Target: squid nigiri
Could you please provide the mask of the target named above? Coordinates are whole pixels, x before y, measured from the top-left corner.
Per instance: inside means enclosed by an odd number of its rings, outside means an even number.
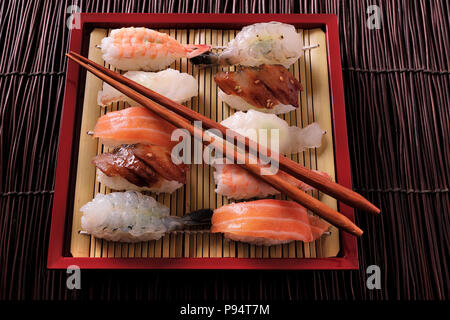
[[[187,73],[181,73],[177,70],[172,69],[169,69],[158,72],[130,71],[122,75],[166,97],[179,103],[186,101],[198,94],[198,84],[196,79]],[[103,84],[103,90],[99,91],[98,96],[98,104],[102,106],[118,101],[125,101],[132,105],[138,105],[138,103],[129,98],[105,82]]]
[[[112,30],[109,36],[102,39],[100,47],[105,61],[115,67],[122,70],[135,70],[156,71],[164,69],[171,64],[177,59],[187,57],[192,57],[208,50],[209,46],[197,45],[182,45],[175,39],[166,34],[151,29],[140,27],[138,28],[130,27],[126,28],[116,29]]]
[[[268,23],[257,23],[244,27],[231,42],[229,42],[225,50],[219,54],[215,54],[210,52],[197,55],[191,59],[191,63],[202,65],[218,65],[227,66],[231,65],[258,66],[262,64],[280,64],[287,68],[298,60],[301,56],[303,52],[303,42],[301,37],[296,31],[295,27],[291,25],[278,22],[270,22]]]
[[[158,202],[154,198],[147,196],[135,191],[128,191],[126,192],[116,192],[108,194],[97,194],[93,200],[87,203],[79,209],[83,212],[81,219],[81,228],[83,233],[91,234],[97,238],[101,238],[112,241],[127,242],[139,242],[160,239],[165,233],[181,229],[186,226],[209,224],[211,215],[211,210],[202,210],[187,215],[183,217],[170,216],[170,209]]]
[[[211,232],[216,233],[223,233],[226,238],[237,241],[241,241],[253,244],[267,246],[288,243],[294,241],[300,241],[309,242],[314,241],[321,237],[326,230],[330,227],[330,224],[314,216],[308,214],[306,209],[295,202],[290,201],[266,199],[254,201],[229,204],[215,210],[212,219],[212,225]]]
[[[232,116],[222,121],[222,125],[233,130],[242,135],[246,136],[250,139],[257,140],[257,142],[276,151],[277,149],[271,145],[271,129],[278,129],[278,140],[273,141],[278,143],[278,152],[282,154],[288,154],[302,152],[307,148],[317,148],[321,146],[321,142],[324,132],[317,123],[313,123],[303,128],[299,128],[295,126],[290,126],[287,122],[275,115],[263,113],[254,110],[250,110],[246,112],[237,112]],[[267,140],[262,138],[261,134],[267,134]],[[268,131],[259,131],[265,129]]]
[[[250,67],[242,68],[234,72],[220,72],[215,75],[214,79],[220,89],[218,96],[231,107],[235,109],[242,110],[255,109],[259,111],[278,114],[288,112],[298,108],[298,94],[303,88],[299,81],[286,69],[280,65],[269,65],[265,64],[258,67]]]
[[[213,174],[216,186],[215,193],[225,196],[231,199],[242,200],[240,199],[263,198],[280,194],[280,192],[262,180],[249,173],[249,172],[235,164],[220,164],[215,162],[211,165],[216,169]],[[284,180],[304,191],[309,191],[314,189],[314,188],[282,171],[278,170],[277,175],[281,176]],[[327,173],[316,171],[320,174],[329,179],[331,178]]]
[[[124,144],[134,144],[139,143],[156,145],[169,147],[173,147],[177,142],[171,140],[171,133],[177,128],[171,124],[144,107],[130,107],[119,111],[109,112],[98,119],[94,129],[93,136],[100,139],[103,144],[113,147]]]
[[[137,144],[138,145],[124,145],[111,152],[98,155],[93,159],[94,165],[98,168],[97,179],[102,183],[108,187],[115,190],[142,190],[159,193],[161,192],[170,193],[183,186],[186,182],[186,173],[188,169],[187,165],[181,164],[176,165],[172,161],[170,151],[167,147]]]

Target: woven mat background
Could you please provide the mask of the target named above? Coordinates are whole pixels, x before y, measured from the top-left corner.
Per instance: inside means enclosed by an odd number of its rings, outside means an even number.
[[[324,299],[449,299],[449,203],[450,159],[449,36],[448,1],[279,1],[210,1],[157,1],[11,1],[0,3],[0,168],[0,299],[202,299],[209,300],[238,298],[245,299],[305,300]],[[50,271],[46,269],[46,262],[54,184],[56,153],[63,97],[69,34],[65,24],[67,18],[66,7],[76,3],[83,12],[103,12],[334,13],[338,15],[353,182],[354,188],[382,208],[382,218],[375,218],[357,211],[357,223],[366,233],[359,241],[360,271],[304,271],[298,272],[226,271],[82,271],[82,290],[66,290],[66,271]],[[366,285],[366,267],[373,264],[380,265],[382,272],[382,290],[367,290]],[[366,28],[367,7],[371,3],[381,7],[382,22],[380,31]]]

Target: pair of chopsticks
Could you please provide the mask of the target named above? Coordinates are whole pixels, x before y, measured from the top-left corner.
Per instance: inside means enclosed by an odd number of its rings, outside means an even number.
[[[195,137],[201,137],[204,144],[211,144],[236,163],[294,200],[337,227],[354,235],[361,236],[363,231],[346,217],[333,209],[287,182],[279,175],[261,175],[261,165],[250,163],[248,154],[240,152],[235,149],[225,148],[226,141],[218,137],[212,138],[201,129],[192,125],[191,121],[202,121],[203,126],[208,129],[217,129],[226,137],[226,130],[230,133],[229,129],[214,121],[141,85],[74,52],[70,52],[67,56],[80,65],[127,96],[160,116],[177,127],[185,129]],[[380,210],[359,194],[343,186],[331,181],[317,173],[304,167],[297,163],[262,146],[255,144],[261,153],[267,155],[273,162],[278,161],[280,169],[302,181],[331,196],[355,208],[368,211],[374,214],[379,214]],[[256,143],[232,131],[237,140],[245,142],[246,150],[255,150],[250,146]]]

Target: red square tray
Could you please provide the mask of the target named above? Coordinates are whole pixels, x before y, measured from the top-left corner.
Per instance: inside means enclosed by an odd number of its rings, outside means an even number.
[[[56,177],[47,266],[51,269],[59,269],[74,265],[87,269],[274,269],[358,269],[357,239],[345,232],[340,233],[341,251],[338,257],[324,258],[272,258],[268,259],[258,258],[110,258],[72,257],[67,248],[70,237],[67,228],[73,203],[73,189],[78,150],[75,137],[79,131],[77,120],[82,101],[83,73],[77,63],[69,62],[66,78],[65,94],[57,155]],[[114,28],[126,26],[146,26],[152,28],[202,28],[206,26],[218,29],[240,29],[244,26],[259,22],[277,21],[294,25],[297,28],[321,28],[326,32],[329,80],[332,111],[335,150],[336,181],[345,186],[351,188],[351,178],[341,66],[337,19],[336,15],[324,14],[305,15],[301,14],[113,14],[81,13],[80,18],[80,28],[71,30],[70,50],[86,55],[89,32],[95,27]],[[339,202],[338,207],[340,212],[354,222],[354,212],[352,208]]]

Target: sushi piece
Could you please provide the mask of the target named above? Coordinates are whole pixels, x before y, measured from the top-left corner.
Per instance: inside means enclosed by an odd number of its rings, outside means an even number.
[[[187,215],[183,217],[170,216],[170,209],[158,202],[154,198],[147,196],[135,191],[129,191],[125,192],[116,192],[108,194],[97,194],[93,200],[82,206],[80,210],[84,213],[81,218],[81,231],[96,237],[112,241],[127,242],[137,242],[153,240],[158,240],[165,234],[172,231],[182,229],[186,226],[209,224],[211,215],[211,210],[204,210]]]
[[[256,198],[264,198],[266,197],[280,194],[280,192],[262,180],[235,164],[220,164],[215,162],[211,165],[216,169],[213,174],[216,186],[215,192],[220,195],[236,200]],[[309,191],[314,189],[314,188],[303,182],[280,170],[276,173],[285,180],[303,191]],[[315,171],[329,179],[331,178],[327,173]]]
[[[218,94],[221,99],[234,109],[243,110],[255,109],[259,111],[278,114],[288,112],[294,110],[299,107],[298,100],[298,94],[302,90],[302,86],[296,78],[286,69],[280,65],[268,65],[266,64],[259,67],[250,67],[242,68],[234,72],[220,72],[215,75],[214,79],[220,89]]]
[[[237,241],[241,241],[253,244],[270,246],[271,245],[283,244],[295,241],[311,242],[316,240],[322,236],[325,231],[330,227],[330,224],[314,216],[308,214],[306,209],[295,202],[290,201],[266,199],[254,201],[229,204],[215,210],[212,219],[211,233],[223,233],[226,238]]]
[[[219,65],[224,66],[236,65],[251,66],[258,66],[264,64],[280,64],[287,68],[298,60],[301,56],[303,52],[303,42],[301,37],[296,31],[295,27],[291,25],[278,22],[270,22],[268,23],[258,23],[244,27],[231,42],[229,42],[225,50],[218,54],[208,52],[197,55],[190,60],[192,63],[203,66]]]
[[[132,190],[137,191],[146,191],[156,193],[166,193],[170,194],[183,186],[183,184],[177,181],[171,181],[161,178],[151,183],[151,186],[147,187],[145,186],[139,187],[121,176],[109,176],[99,169],[97,169],[96,177],[98,181],[113,190],[120,191]]]
[[[97,169],[97,180],[110,188],[116,190],[128,190],[147,191],[159,193],[171,193],[183,186],[186,182],[186,173],[188,169],[187,165],[181,164],[177,165],[172,162],[170,150],[166,147],[139,144],[135,145],[124,145],[115,149],[111,152],[98,155],[92,160]]]
[[[250,139],[255,140],[260,144],[270,148],[276,151],[276,146],[271,146],[271,129],[278,129],[279,139],[274,141],[278,143],[278,152],[282,154],[288,154],[302,152],[307,148],[317,148],[321,146],[321,142],[324,132],[317,123],[313,123],[303,128],[299,128],[295,126],[289,126],[287,122],[273,114],[268,114],[252,110],[245,112],[237,112],[232,116],[222,121],[222,125],[242,135],[246,136]],[[262,134],[267,135],[267,139],[262,138]],[[259,131],[265,129],[268,131]]]
[[[198,45],[182,45],[175,39],[164,33],[158,32],[154,30],[141,27],[137,28],[131,27],[112,30],[109,36],[102,39],[100,46],[103,54],[102,56],[105,61],[116,68],[123,70],[133,70],[156,71],[164,69],[178,59],[186,57],[191,57],[209,50],[210,46]]]
[[[245,100],[238,96],[224,93],[220,88],[218,94],[219,99],[226,103],[229,106],[234,109],[244,111],[254,109],[260,110],[262,112],[277,114],[285,114],[296,109],[291,105],[287,105],[279,103],[273,106],[273,108],[261,108],[255,107],[247,102]]]
[[[100,117],[97,122],[93,132],[94,138],[99,138],[102,143],[108,146],[114,147],[124,144],[133,144],[140,143],[172,147],[178,143],[175,141],[171,141],[171,133],[177,128],[171,124],[144,107],[130,107],[125,109],[108,113]]]
[[[187,73],[181,73],[177,70],[172,69],[168,69],[156,73],[152,72],[136,71],[129,71],[122,75],[178,103],[184,102],[197,95],[198,91],[198,84],[196,79]],[[103,84],[103,90],[98,92],[98,104],[104,106],[116,101],[125,101],[132,105],[138,105],[138,103],[129,98],[105,82]]]

